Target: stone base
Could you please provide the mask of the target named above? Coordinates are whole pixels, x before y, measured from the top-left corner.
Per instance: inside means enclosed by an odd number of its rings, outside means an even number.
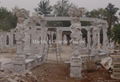
[[[77,78],[82,78],[81,71],[81,67],[77,66],[79,67],[75,66],[76,67],[73,66],[71,67],[70,68],[70,77]]]
[[[16,59],[14,61],[13,59],[13,63],[14,71],[17,72],[24,72],[25,70],[25,57],[23,56],[18,56],[14,58]]]
[[[97,49],[92,49],[91,52],[90,56],[91,55],[98,55],[99,54]]]
[[[70,77],[75,78],[82,78],[82,72],[81,74],[82,68],[81,56],[80,58],[79,56],[77,57],[73,56],[71,60],[70,67]]]

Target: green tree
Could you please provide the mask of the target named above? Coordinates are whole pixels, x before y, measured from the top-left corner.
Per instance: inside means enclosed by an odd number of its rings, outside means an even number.
[[[57,16],[68,16],[68,11],[71,6],[73,6],[73,4],[72,4],[67,0],[59,0],[54,6],[54,14]]]
[[[91,11],[86,13],[86,16],[89,17],[93,17],[103,19],[107,21],[108,25],[108,34],[110,40],[111,37],[111,30],[112,26],[114,26],[116,22],[120,22],[118,20],[118,16],[117,18],[116,13],[117,13],[119,9],[112,4],[110,2],[107,7],[105,9],[101,8],[99,9],[95,9]]]
[[[118,20],[118,16],[117,18],[116,14],[119,9],[112,4],[110,2],[106,8],[105,7],[106,11],[106,19],[108,23],[108,35],[111,36],[111,32],[112,24],[114,26],[116,21]]]
[[[106,17],[105,13],[106,15],[106,10],[102,8],[98,9],[94,9],[91,11],[86,12],[86,16],[89,17],[98,18],[103,19],[107,18]]]
[[[12,14],[13,13],[9,11],[5,8],[1,7],[0,10],[0,30],[6,31],[10,31],[9,30],[16,27],[17,21],[17,17],[16,16]]]
[[[51,13],[52,9],[52,5],[51,7],[50,4],[49,0],[41,0],[39,3],[37,8],[35,8],[35,10],[38,14],[42,15],[46,15],[45,16]]]
[[[117,24],[117,26],[116,24],[112,30],[112,40],[116,43],[114,44],[119,44],[119,48],[120,46],[120,24]]]

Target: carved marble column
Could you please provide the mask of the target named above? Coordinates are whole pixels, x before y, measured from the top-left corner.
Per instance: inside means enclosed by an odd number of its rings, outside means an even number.
[[[14,71],[19,72],[23,72],[27,69],[25,67],[26,63],[25,65],[25,59],[26,57],[24,53],[24,33],[25,23],[26,25],[25,20],[27,20],[29,16],[29,11],[28,11],[24,9],[15,9],[15,12],[14,12],[17,17],[18,21],[17,26],[15,29],[15,33],[16,45],[16,52],[17,56],[16,56],[13,64],[15,69]]]
[[[99,28],[95,27],[93,29],[93,34],[92,41],[93,39],[92,49],[96,49],[98,41],[98,35],[97,31],[98,33],[98,29]]]
[[[81,56],[82,54],[81,53],[83,46],[82,44],[84,43],[82,39],[81,27],[80,18],[83,14],[83,10],[81,8],[73,7],[69,9],[69,14],[71,18],[72,21],[70,22],[72,23],[71,28],[71,33],[72,31],[71,35],[71,39],[73,44],[72,45],[73,52],[72,53],[73,56],[71,57],[70,64],[70,76],[76,78],[82,78],[82,68],[83,70],[82,62],[83,64]]]
[[[5,48],[7,44],[6,43],[6,36],[7,36],[6,32],[3,32],[3,44],[4,48]]]
[[[67,43],[67,36],[65,34],[63,37],[63,44],[66,45]]]
[[[97,36],[98,34],[98,40],[97,47],[99,50],[101,46],[100,41],[100,26],[98,26],[98,30],[97,34],[98,32]]]
[[[42,33],[41,38],[42,41],[41,46],[42,46],[41,51],[43,59],[45,60],[45,58],[47,54],[48,47],[47,40],[47,32],[48,28],[46,28],[46,21],[43,17],[40,21],[42,29],[41,27],[41,35]]]
[[[71,62],[70,66],[71,64],[70,71],[70,76],[76,78],[82,78],[82,72],[81,74],[82,68],[82,60],[80,55],[83,55],[79,53],[82,51],[80,51],[82,47],[81,44],[82,38],[81,27],[80,20],[77,20],[80,18],[76,18],[72,20],[73,22],[71,26],[71,32],[72,30],[71,36],[73,45],[72,43],[72,47],[73,51],[72,54],[73,56],[71,58]]]
[[[13,33],[11,33],[13,32],[9,33],[9,47],[13,47],[11,48],[15,47],[13,45]]]
[[[92,28],[88,28],[86,29],[87,31],[87,43],[88,41],[87,45],[88,49],[91,49],[91,34],[90,29]]]
[[[56,39],[57,37],[57,43],[61,45],[62,45],[62,30],[57,29],[57,35]]]
[[[97,55],[98,53],[98,48],[97,50],[98,44],[98,29],[95,25],[93,28],[92,34],[93,32],[92,37],[92,44],[91,55]]]
[[[24,32],[25,37],[24,38],[24,52],[25,54],[30,53],[30,39],[29,28],[27,26],[26,29]]]
[[[2,32],[0,32],[0,48],[2,48]]]
[[[103,25],[103,49],[107,50],[108,45],[108,41],[107,30],[107,26],[105,25]]]
[[[17,55],[23,55],[23,47],[24,49],[23,44],[23,39],[24,35],[23,32],[17,32],[16,35],[16,48],[17,50],[16,51]]]
[[[61,30],[57,28],[57,30],[56,35],[57,33],[56,38],[56,42],[57,50],[57,54],[61,55],[61,51],[62,47],[61,49],[62,45],[61,47],[62,43],[62,30]]]

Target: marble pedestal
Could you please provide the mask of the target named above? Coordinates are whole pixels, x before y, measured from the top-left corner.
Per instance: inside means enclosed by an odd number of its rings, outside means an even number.
[[[20,73],[24,72],[25,70],[25,56],[19,56],[15,57],[15,60],[13,61],[14,71]]]
[[[74,56],[71,58],[70,71],[70,77],[77,78],[82,78],[82,72],[81,74],[82,69],[82,65],[81,58],[80,56]]]

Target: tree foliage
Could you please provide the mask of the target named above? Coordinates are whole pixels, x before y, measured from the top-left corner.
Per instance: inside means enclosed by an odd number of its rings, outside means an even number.
[[[120,46],[120,24],[117,24],[117,26],[116,24],[112,30],[112,39],[114,42],[119,44]]]
[[[118,17],[116,16],[116,12],[117,13],[119,9],[112,4],[110,2],[106,8],[105,7],[106,11],[106,18],[108,25],[108,33],[109,39],[110,39],[112,35],[112,30],[111,32],[112,26],[113,26],[116,24],[114,23],[118,21]]]
[[[17,21],[17,17],[16,16],[12,14],[13,13],[9,11],[5,8],[1,7],[0,10],[0,30],[6,31],[10,31],[9,30],[16,27]]]
[[[113,5],[114,4],[109,3],[106,8],[94,9],[91,11],[86,13],[87,18],[88,17],[91,17],[103,19],[107,20],[108,24],[109,24],[109,28],[111,28],[112,24],[113,26],[117,20],[118,20],[116,14],[119,9]]]
[[[110,2],[106,8],[105,7],[106,11],[106,21],[107,19],[109,29],[111,29],[112,25],[114,25],[117,20],[118,20],[116,14],[118,12],[119,8],[116,7],[112,4]]]
[[[117,21],[118,23],[118,17],[116,15],[119,9],[120,8],[115,7],[113,4],[109,3],[106,8],[95,9],[91,11],[86,13],[87,18],[88,17],[91,17],[103,19],[107,21],[108,25],[108,34],[110,40],[111,37],[111,30],[112,26],[114,26]]]
[[[105,19],[106,10],[102,8],[98,9],[94,9],[91,11],[86,12],[86,16],[89,17],[97,18],[104,19]]]
[[[73,6],[73,4],[72,4],[67,0],[59,0],[54,6],[54,14],[57,16],[68,16],[68,11],[71,6]]]
[[[46,15],[45,16],[51,13],[52,9],[52,5],[51,7],[50,4],[49,0],[41,0],[39,3],[37,8],[35,8],[35,10],[38,14],[42,15]]]

